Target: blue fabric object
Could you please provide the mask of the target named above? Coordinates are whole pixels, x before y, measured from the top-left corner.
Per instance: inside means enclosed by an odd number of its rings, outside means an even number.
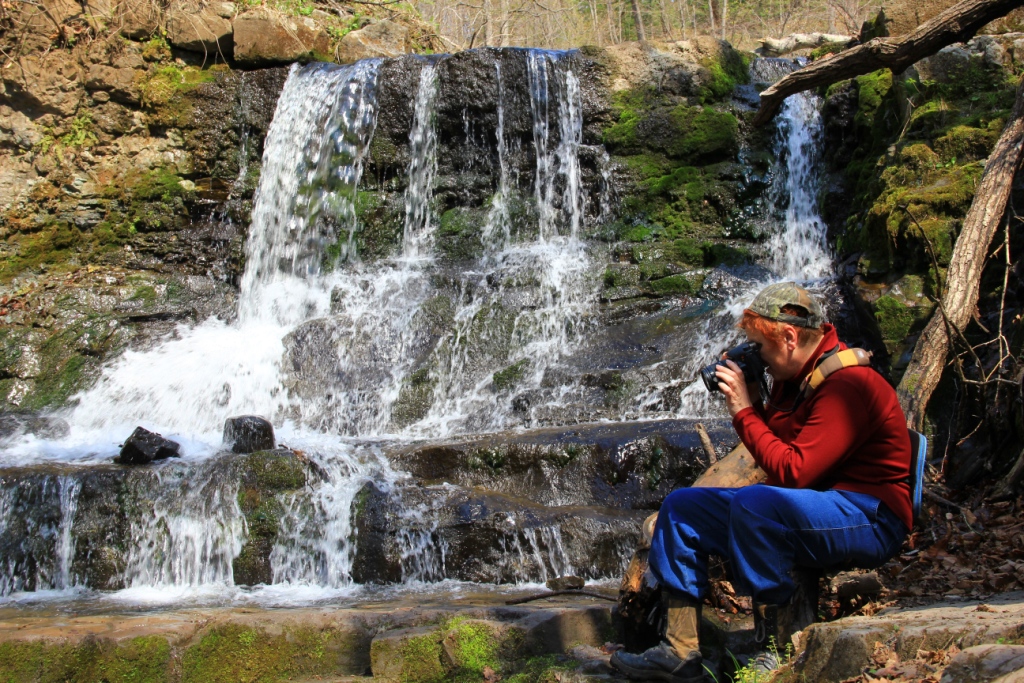
[[[927,458],[927,449],[928,443],[925,436],[913,430],[909,430],[911,442],[911,459],[910,478],[911,498],[914,523],[917,524],[920,520],[922,512],[922,500],[924,481],[924,471]]]
[[[655,529],[649,559],[651,570],[664,587],[699,600],[706,594],[708,554],[718,555],[730,561],[734,587],[764,604],[781,604],[789,600],[796,588],[790,571],[795,567],[828,568],[851,565],[866,568],[878,567],[898,551],[909,530],[889,508],[871,495],[837,490],[821,491],[757,485],[740,488],[691,488],[676,490],[663,501]]]

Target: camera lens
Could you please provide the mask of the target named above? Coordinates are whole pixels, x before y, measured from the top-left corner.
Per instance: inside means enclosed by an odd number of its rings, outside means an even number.
[[[719,391],[719,381],[716,375],[716,371],[719,364],[717,362],[704,367],[700,371],[700,376],[706,388],[710,392]]]

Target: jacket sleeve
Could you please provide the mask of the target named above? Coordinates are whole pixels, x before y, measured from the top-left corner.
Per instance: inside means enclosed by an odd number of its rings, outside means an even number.
[[[849,369],[828,378],[808,401],[806,420],[791,444],[786,444],[771,431],[762,415],[753,409],[743,409],[732,419],[735,429],[757,463],[768,475],[769,483],[790,488],[811,488],[831,469],[866,440],[870,434],[871,397],[865,394],[866,385],[859,381],[855,369]]]

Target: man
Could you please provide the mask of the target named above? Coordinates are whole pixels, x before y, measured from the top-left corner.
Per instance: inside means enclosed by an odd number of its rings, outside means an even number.
[[[667,617],[663,643],[641,654],[615,653],[611,663],[631,678],[688,683],[702,681],[703,663],[699,648],[700,607],[707,590],[707,563],[710,553],[729,559],[736,586],[754,597],[755,637],[763,651],[756,660],[763,671],[777,667],[774,649],[783,650],[789,639],[790,600],[796,588],[790,571],[795,567],[879,566],[898,551],[912,524],[909,478],[911,447],[904,415],[891,386],[869,366],[848,366],[831,374],[812,392],[804,392],[801,384],[823,360],[843,348],[832,325],[824,323],[820,305],[796,283],[779,283],[764,288],[745,311],[739,325],[750,341],[761,345],[760,355],[774,383],[767,405],[763,405],[754,385],[746,386],[741,369],[732,360],[717,370],[718,382],[739,437],[768,477],[766,484],[733,489],[697,488],[679,489],[668,496],[660,509],[649,555],[650,568],[662,587]]]

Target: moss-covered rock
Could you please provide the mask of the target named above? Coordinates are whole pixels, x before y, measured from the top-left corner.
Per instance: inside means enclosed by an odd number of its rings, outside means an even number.
[[[64,681],[76,683],[103,681],[110,683],[159,683],[174,680],[170,644],[163,636],[144,636],[118,642],[92,639],[75,644],[40,641],[11,641],[0,643],[0,678],[9,681]]]
[[[498,391],[503,391],[514,387],[523,379],[530,364],[530,360],[525,358],[493,374],[493,380],[494,386]]]
[[[246,523],[247,537],[239,555],[233,562],[233,574],[235,583],[241,585],[270,584],[273,578],[270,563],[270,555],[279,534],[279,521],[285,512],[282,497],[303,488],[307,479],[306,465],[292,451],[283,450],[259,451],[240,458],[237,463],[240,479],[238,502]]]
[[[440,216],[435,234],[435,241],[438,251],[447,259],[453,261],[467,261],[479,257],[484,251],[483,230],[488,217],[484,208],[455,207],[446,211]]]
[[[397,683],[431,683],[443,681],[477,681],[483,679],[486,668],[499,675],[515,670],[518,658],[524,643],[524,632],[516,627],[491,621],[454,617],[439,625],[392,631],[374,638],[371,648],[372,671],[375,679]]]

